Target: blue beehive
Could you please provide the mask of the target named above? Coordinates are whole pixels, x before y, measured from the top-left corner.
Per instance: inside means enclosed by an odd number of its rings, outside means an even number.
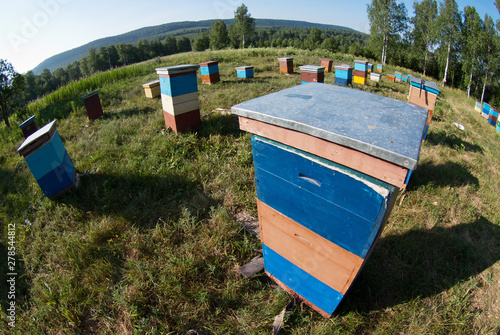
[[[254,76],[254,67],[252,66],[238,66],[240,67],[236,67],[237,75],[238,78],[253,78]]]
[[[491,108],[489,104],[485,102],[483,102],[482,115],[483,117],[487,119],[489,118],[490,108]]]
[[[345,86],[352,85],[353,73],[353,67],[349,65],[345,64],[341,64],[343,65],[336,65],[335,68],[335,83],[336,85]]]
[[[412,170],[417,165],[427,114],[426,109],[393,99],[353,89],[326,84],[311,83],[290,88],[241,103],[232,107],[232,112],[239,116],[240,128],[252,133],[252,145],[256,179],[257,205],[266,273],[283,288],[325,316],[330,317],[351,286],[367,260],[383,228],[399,190],[405,188]],[[359,101],[369,101],[371,108],[365,108]]]
[[[18,149],[18,153],[23,156],[34,177],[45,195],[51,199],[63,193],[74,185],[76,174],[74,166],[63,144],[60,136],[56,128],[56,120],[55,120],[28,136]]]
[[[199,106],[197,79],[197,70],[200,65],[188,64],[159,68],[156,69],[159,76],[163,111],[166,127],[171,128],[176,133],[197,129],[201,123],[201,118]]]

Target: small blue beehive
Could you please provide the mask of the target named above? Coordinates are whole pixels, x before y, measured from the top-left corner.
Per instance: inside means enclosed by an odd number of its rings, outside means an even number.
[[[54,120],[26,138],[17,151],[20,155],[24,156],[25,160],[33,175],[43,192],[48,198],[53,198],[63,193],[74,185],[76,174],[74,166],[63,144],[60,136],[56,128],[56,120]]]
[[[237,75],[238,78],[244,78],[246,79],[255,77],[254,76],[254,67],[252,66],[238,66],[240,67],[236,67]]]
[[[484,102],[483,101],[482,116],[487,119],[489,118],[489,115],[491,107],[488,103]]]
[[[352,85],[353,75],[353,67],[349,65],[345,64],[341,64],[343,65],[336,65],[335,68],[335,83],[336,85],[345,86]]]

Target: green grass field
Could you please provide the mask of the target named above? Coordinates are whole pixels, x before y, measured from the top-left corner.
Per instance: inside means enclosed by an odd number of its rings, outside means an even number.
[[[182,54],[94,76],[60,89],[30,106],[29,114],[11,117],[12,129],[0,124],[0,218],[1,226],[0,252],[0,334],[186,334],[191,328],[205,334],[271,334],[274,317],[287,305],[290,297],[262,273],[244,280],[236,270],[259,254],[260,241],[238,225],[233,217],[242,210],[256,217],[256,199],[250,135],[239,130],[237,118],[223,111],[246,100],[300,84],[299,64],[319,64],[321,56],[352,64],[353,56],[288,49],[248,49]],[[418,167],[407,188],[399,197],[381,238],[365,268],[331,319],[325,319],[301,302],[286,318],[281,334],[497,334],[500,330],[500,135],[474,109],[474,101],[462,91],[445,87],[441,92],[427,138],[423,144]],[[199,99],[203,118],[199,131],[177,135],[165,128],[160,99],[147,100],[141,84],[157,79],[155,67],[219,59],[221,83],[203,86],[198,72]],[[34,113],[39,126],[57,118],[58,130],[81,178],[79,186],[53,202],[44,196],[23,159],[15,151],[24,139],[17,125]],[[8,230],[8,224],[15,224],[16,270],[16,328],[9,327],[8,310]],[[408,90],[407,83],[392,83],[384,76],[381,82],[353,87],[405,101]],[[105,116],[95,121],[88,121],[80,95],[99,88]],[[279,74],[277,57],[294,56],[296,75]],[[235,66],[255,65],[255,79],[237,79]],[[326,73],[324,82],[334,84],[334,74]],[[384,67],[384,74],[406,69]],[[452,122],[463,124],[466,130],[459,130]]]

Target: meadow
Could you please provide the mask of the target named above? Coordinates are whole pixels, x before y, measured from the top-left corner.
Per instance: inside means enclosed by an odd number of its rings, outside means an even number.
[[[319,63],[323,56],[336,62],[353,64],[353,56],[319,51],[265,48],[184,53],[102,73],[72,83],[30,105],[26,115],[13,115],[10,129],[0,124],[0,258],[0,282],[7,282],[8,223],[15,225],[17,278],[16,285],[16,328],[9,327],[7,318],[8,286],[0,285],[0,331],[9,334],[185,334],[192,329],[201,334],[271,334],[274,317],[288,304],[290,297],[262,272],[244,280],[237,269],[260,254],[261,242],[237,223],[234,216],[242,211],[256,217],[256,198],[250,135],[239,130],[237,117],[228,112],[232,105],[301,83],[298,65]],[[427,139],[422,145],[419,163],[406,190],[400,193],[386,227],[365,268],[332,317],[327,320],[301,302],[286,316],[281,334],[498,334],[500,327],[500,134],[474,110],[474,102],[461,90],[444,87],[440,93]],[[202,123],[197,131],[177,135],[165,128],[160,99],[146,99],[141,84],[157,79],[156,67],[194,63],[218,59],[222,82],[204,86],[198,71],[198,83]],[[79,174],[79,186],[55,200],[49,200],[43,194],[22,157],[15,152],[24,139],[17,125],[34,113],[39,127],[57,118],[58,131]],[[406,69],[385,66],[381,83],[354,84],[355,88],[405,101],[409,88],[408,83],[388,82],[385,74],[397,71],[423,77]],[[81,96],[98,88],[105,115],[96,121],[88,121]],[[279,74],[277,57],[294,56],[295,75]],[[255,79],[237,79],[235,66],[254,65]],[[325,83],[334,84],[334,73],[326,73]],[[453,123],[463,124],[465,130],[458,129]]]

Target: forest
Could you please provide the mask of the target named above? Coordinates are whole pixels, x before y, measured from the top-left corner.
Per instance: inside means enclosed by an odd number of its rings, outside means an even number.
[[[245,5],[245,11],[239,22],[235,11],[235,22],[227,25],[223,20],[214,21],[211,28],[191,29],[184,34],[177,34],[154,40],[142,39],[136,43],[122,43],[97,48],[89,47],[87,55],[63,68],[52,71],[45,69],[38,76],[31,71],[25,74],[23,88],[10,103],[18,110],[27,104],[69,83],[99,72],[177,53],[210,49],[266,47],[291,47],[310,50],[319,49],[348,54],[378,62],[410,69],[432,78],[441,84],[463,89],[469,96],[497,107],[499,65],[500,40],[499,36],[500,22],[495,22],[487,13],[482,19],[473,5],[460,10],[455,0],[425,0],[414,2],[411,17],[404,3],[393,0],[373,0],[367,7],[367,13],[370,23],[370,35],[352,30],[310,27],[270,26],[257,26]],[[241,22],[249,19],[246,35],[242,33]]]

